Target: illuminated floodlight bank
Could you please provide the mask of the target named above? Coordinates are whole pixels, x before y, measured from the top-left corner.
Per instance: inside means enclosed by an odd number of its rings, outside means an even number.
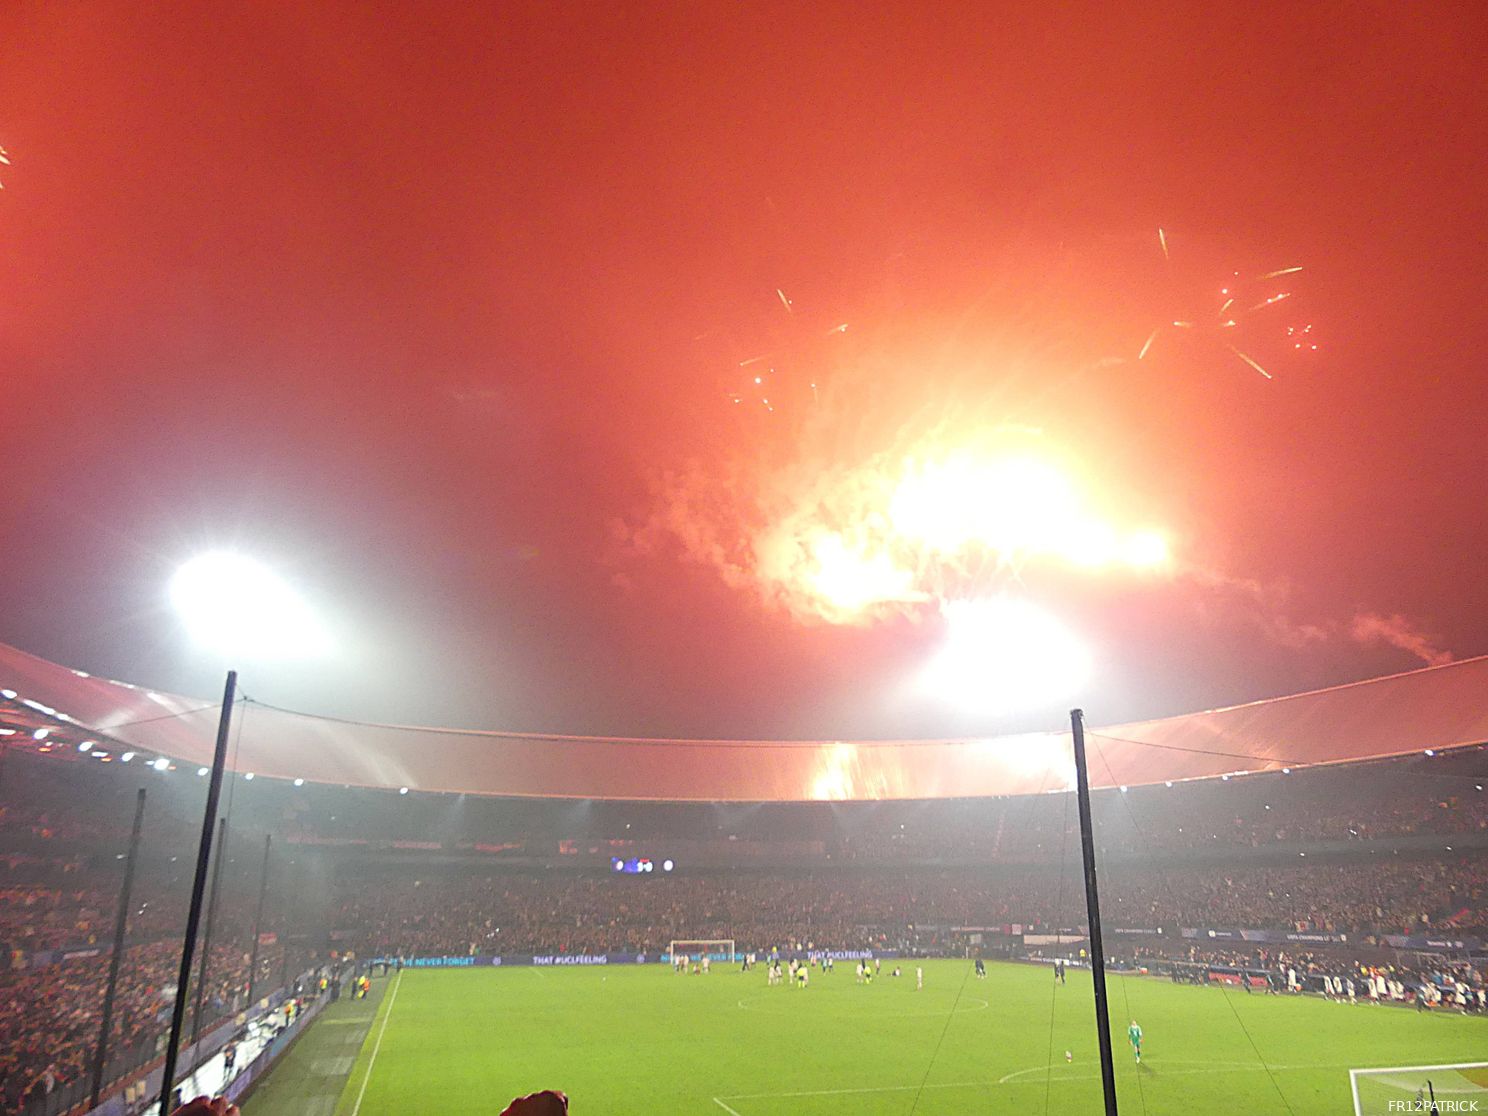
[[[195,643],[226,656],[266,659],[301,659],[318,657],[329,651],[330,637],[305,600],[275,572],[253,558],[228,552],[208,552],[190,560],[177,571],[170,584],[170,598]]]
[[[1090,650],[1059,619],[1031,601],[1002,596],[988,599],[948,602],[943,608],[947,630],[944,643],[923,670],[920,679],[921,689],[929,695],[973,712],[999,713],[1067,699],[1077,693],[1092,671]]]

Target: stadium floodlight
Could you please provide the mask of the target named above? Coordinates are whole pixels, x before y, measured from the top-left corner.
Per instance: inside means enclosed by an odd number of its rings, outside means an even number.
[[[169,760],[165,757],[157,757],[150,765],[155,771],[164,772],[169,768]]]
[[[244,777],[246,781],[251,781],[255,778],[255,774],[252,772],[247,772]]]
[[[198,767],[197,774],[199,776],[205,776],[209,773],[209,768],[205,766]]]
[[[400,796],[406,796],[409,792],[409,787],[405,786],[399,788],[399,792]]]
[[[1091,672],[1091,656],[1085,645],[1054,616],[1029,600],[1006,596],[947,602],[943,607],[947,633],[941,647],[924,668],[919,681],[923,691],[939,699],[975,712],[996,713],[1065,699],[1078,691]]]
[[[302,787],[305,781],[302,777],[298,777],[293,780],[293,785],[296,787]]]
[[[126,763],[132,761],[136,753],[132,751],[123,752],[120,757],[121,762],[125,762]]]
[[[198,556],[185,563],[172,578],[169,589],[171,599],[194,641],[223,655],[254,658],[300,659],[318,657],[329,651],[330,641],[325,629],[304,599],[271,569],[250,557],[216,550]]]

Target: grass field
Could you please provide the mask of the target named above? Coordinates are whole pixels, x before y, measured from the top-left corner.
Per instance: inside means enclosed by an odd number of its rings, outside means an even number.
[[[744,974],[720,966],[707,976],[678,976],[664,966],[408,971],[388,983],[334,1108],[337,1116],[393,1116],[450,1111],[496,1112],[511,1096],[549,1086],[568,1092],[576,1116],[676,1113],[746,1116],[999,1112],[1101,1112],[1090,976],[1078,971],[1056,989],[1046,968],[990,964],[988,980],[969,978],[970,962],[926,962],[926,988],[916,992],[912,976],[858,985],[849,964],[801,989],[767,987],[763,968]],[[1488,1020],[1386,1007],[1179,985],[1144,977],[1112,977],[1110,993],[1121,1109],[1129,1113],[1352,1113],[1349,1068],[1488,1061]],[[1145,1031],[1143,1063],[1137,1068],[1125,1040],[1125,1024],[1135,1016]],[[287,1113],[284,1090],[277,1090],[276,1113]]]

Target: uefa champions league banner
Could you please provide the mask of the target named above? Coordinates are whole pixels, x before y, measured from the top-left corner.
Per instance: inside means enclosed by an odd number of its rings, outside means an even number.
[[[1345,944],[1349,942],[1349,935],[1326,932],[1215,928],[1181,928],[1181,936],[1185,939],[1200,939],[1212,941],[1247,942],[1267,944],[1303,943],[1330,944]]]

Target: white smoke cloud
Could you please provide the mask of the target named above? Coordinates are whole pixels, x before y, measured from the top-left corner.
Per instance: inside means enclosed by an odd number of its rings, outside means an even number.
[[[1220,602],[1230,614],[1237,612],[1274,644],[1294,651],[1346,639],[1363,646],[1390,646],[1408,653],[1428,666],[1443,666],[1454,661],[1453,653],[1438,646],[1439,640],[1402,614],[1359,611],[1346,621],[1333,618],[1297,619],[1291,586],[1285,582],[1265,582],[1251,578],[1234,577],[1211,570],[1189,570],[1187,579],[1203,590],[1197,604],[1201,611],[1211,611],[1211,602]]]
[[[1416,657],[1428,666],[1441,666],[1455,661],[1452,653],[1437,646],[1437,638],[1424,632],[1405,617],[1397,613],[1386,615],[1370,612],[1356,614],[1349,625],[1348,634],[1354,641],[1364,645],[1384,644],[1398,648]]]

